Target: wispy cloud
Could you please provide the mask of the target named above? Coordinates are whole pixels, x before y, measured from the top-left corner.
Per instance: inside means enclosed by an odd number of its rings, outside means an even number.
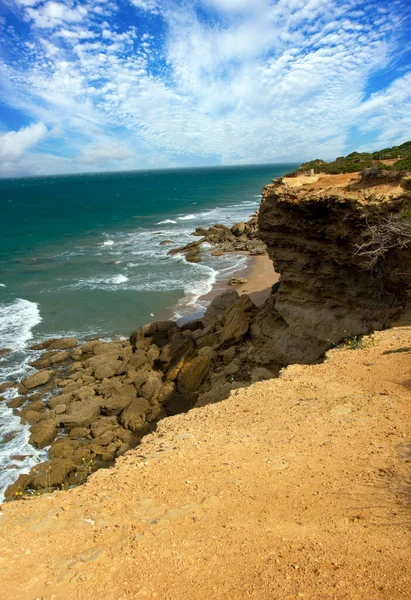
[[[376,0],[360,3],[349,0],[210,0],[129,0],[129,5],[104,0],[63,2],[30,0],[15,0],[14,9],[20,23],[7,25],[3,53],[3,76],[2,101],[48,129],[58,126],[62,135],[48,142],[47,153],[57,157],[42,168],[75,171],[194,164],[207,159],[220,164],[300,160],[317,155],[330,159],[361,142],[361,135],[372,136],[377,144],[385,140],[399,142],[409,137],[410,85],[408,65],[394,63],[401,47],[409,13],[406,0],[396,0],[384,6]],[[365,95],[370,76],[399,67],[389,85]],[[19,172],[40,169],[41,154],[31,146],[19,158]],[[350,137],[357,130],[359,138]]]

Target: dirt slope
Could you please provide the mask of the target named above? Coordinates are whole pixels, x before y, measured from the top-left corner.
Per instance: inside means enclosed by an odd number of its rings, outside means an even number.
[[[411,328],[400,328],[375,334],[376,344],[361,350],[332,350],[322,365],[289,367],[280,379],[259,383],[234,393],[228,400],[161,421],[157,432],[147,437],[142,446],[119,459],[114,469],[98,471],[85,486],[65,492],[4,505],[0,520],[1,549],[0,574],[2,600],[140,599],[177,600],[298,599],[409,599],[411,586],[410,422],[411,402],[411,350],[385,354],[389,350],[411,347]]]

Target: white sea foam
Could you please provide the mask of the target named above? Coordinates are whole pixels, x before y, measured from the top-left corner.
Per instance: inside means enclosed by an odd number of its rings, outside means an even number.
[[[0,283],[0,287],[6,287],[6,285],[2,283]]]
[[[127,281],[128,281],[128,277],[124,276],[126,275],[119,274],[119,275],[113,277],[111,280],[112,283],[117,284],[123,283]]]
[[[10,304],[0,307],[0,339],[3,347],[9,347],[14,350],[18,350],[24,348],[26,343],[32,336],[32,328],[41,322],[41,318],[38,304],[19,298]]]
[[[183,221],[193,220],[197,218],[198,214],[197,216],[193,214],[188,214],[190,215],[186,215],[178,217],[178,220]]]
[[[161,221],[157,223],[157,225],[164,224],[176,224],[177,222],[177,221],[169,219],[167,219],[162,221]]]
[[[47,459],[47,452],[44,450],[38,450],[29,444],[30,431],[28,426],[22,426],[20,420],[3,401],[0,406],[0,503],[4,498],[4,493],[8,486],[15,481],[20,473],[27,473],[34,465]],[[12,390],[8,390],[3,394],[9,399],[18,395],[17,389]]]
[[[115,244],[114,240],[107,240],[103,242],[103,245],[106,246],[111,246]]]

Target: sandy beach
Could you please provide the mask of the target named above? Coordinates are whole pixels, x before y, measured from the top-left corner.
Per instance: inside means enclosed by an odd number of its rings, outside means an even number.
[[[248,294],[257,306],[262,305],[269,296],[271,292],[272,285],[279,281],[280,275],[274,271],[273,264],[267,254],[263,255],[253,256],[248,256],[247,266],[243,269],[235,272],[233,276],[247,279],[247,283],[239,285],[229,285],[228,280],[224,282],[218,281],[209,293],[201,297],[200,300],[210,302],[213,298],[229,289],[235,289],[240,295]]]

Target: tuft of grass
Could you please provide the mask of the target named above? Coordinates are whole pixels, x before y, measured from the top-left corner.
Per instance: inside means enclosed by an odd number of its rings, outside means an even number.
[[[366,349],[375,346],[377,342],[374,335],[368,336],[363,336],[355,335],[350,337],[349,337],[344,340],[344,348],[351,350]]]

